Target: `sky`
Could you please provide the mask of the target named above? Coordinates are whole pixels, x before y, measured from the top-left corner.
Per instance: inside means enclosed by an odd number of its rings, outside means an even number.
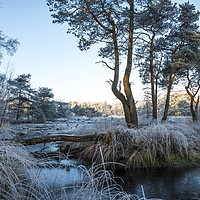
[[[52,18],[45,0],[0,0],[0,30],[9,37],[18,39],[20,45],[13,57],[5,56],[0,67],[1,73],[8,65],[12,69],[14,78],[21,74],[31,74],[31,87],[37,89],[40,87],[46,87],[51,88],[56,100],[61,100],[67,102],[71,101],[86,102],[86,101],[95,102],[106,101],[110,103],[119,102],[113,94],[107,81],[113,78],[113,72],[100,64],[95,64],[102,59],[98,55],[98,46],[93,46],[89,51],[80,51],[77,47],[77,39],[72,35],[66,33],[67,29],[67,25],[65,24],[61,25],[52,23]],[[143,96],[143,87],[137,73],[136,69],[132,74],[131,80],[133,83],[132,89],[135,100],[138,101],[142,100]],[[191,3],[195,4],[196,8],[200,10],[200,0],[190,0]],[[186,2],[183,0],[179,0],[178,3]]]

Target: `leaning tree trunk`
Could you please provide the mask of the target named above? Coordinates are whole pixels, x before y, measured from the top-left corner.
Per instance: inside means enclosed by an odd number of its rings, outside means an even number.
[[[198,117],[197,119],[198,111],[199,99],[199,95],[197,98],[197,101],[195,102],[195,97],[197,94],[200,88],[200,85],[197,90],[193,95],[192,92],[190,92],[188,88],[190,87],[188,86],[189,87],[185,86],[186,91],[187,93],[190,97],[190,109],[192,117],[193,122],[197,121]],[[194,104],[194,102],[195,103],[195,107]]]
[[[199,101],[199,97],[198,95],[197,101],[195,106],[195,110],[194,107],[194,97],[191,97],[190,105],[190,109],[192,117],[193,122],[197,121],[198,107]]]
[[[162,120],[165,121],[167,118],[169,106],[170,98],[171,87],[172,86],[168,85],[168,89],[166,99],[164,112]]]
[[[167,93],[165,105],[164,114],[162,119],[164,122],[167,118],[169,108],[170,96],[172,85],[173,83],[178,70],[178,68],[174,73],[174,66],[172,66],[169,80]]]
[[[175,78],[178,71],[181,67],[180,65],[176,70],[174,65],[174,61],[172,58],[171,63],[171,69],[169,81],[168,86],[167,95],[166,99],[165,106],[164,114],[162,119],[164,122],[167,118],[169,106],[170,99],[170,95],[172,86],[173,83]],[[177,50],[183,46],[183,45],[182,41],[180,44],[176,46],[172,52],[171,56],[173,56],[177,51]]]

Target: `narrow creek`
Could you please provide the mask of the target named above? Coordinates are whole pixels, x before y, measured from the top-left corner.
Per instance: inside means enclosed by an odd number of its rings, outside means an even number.
[[[158,168],[140,169],[136,169],[132,172],[120,173],[115,173],[116,177],[120,177],[124,180],[117,179],[119,184],[123,187],[124,191],[131,194],[135,194],[141,197],[142,193],[141,186],[143,186],[145,194],[147,199],[153,198],[157,198],[165,200],[200,200],[200,166],[195,167],[179,168]],[[81,172],[82,172],[80,168],[76,167],[81,164],[81,161],[72,159],[62,159],[58,161],[49,161],[50,164],[57,164],[52,168],[42,168],[36,169],[47,184],[51,187],[58,188],[64,186],[71,186],[78,183],[82,180]],[[55,144],[56,143],[46,144],[49,149],[54,150],[57,148]],[[34,147],[28,147],[29,151],[35,149],[41,148],[41,145],[37,145]]]

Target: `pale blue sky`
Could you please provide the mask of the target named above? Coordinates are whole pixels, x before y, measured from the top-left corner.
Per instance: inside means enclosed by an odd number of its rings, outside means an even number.
[[[0,30],[9,37],[18,38],[20,45],[16,54],[11,58],[7,56],[0,67],[1,72],[6,67],[9,61],[12,65],[14,69],[14,77],[23,73],[32,75],[31,82],[32,87],[38,89],[38,87],[47,87],[52,88],[56,99],[59,99],[67,101],[74,100],[79,101],[105,101],[112,102],[116,100],[110,89],[109,83],[105,82],[113,77],[112,71],[95,63],[101,59],[98,56],[98,48],[94,46],[91,50],[82,52],[78,49],[76,40],[73,35],[66,34],[66,25],[51,24],[52,19],[49,12],[45,0],[0,0]],[[143,92],[141,89],[142,87],[137,72],[133,72],[132,82],[134,82],[133,91],[135,100],[141,100]],[[196,8],[200,10],[200,0],[191,0],[190,2],[195,4]],[[186,1],[181,0],[180,3],[185,2]]]

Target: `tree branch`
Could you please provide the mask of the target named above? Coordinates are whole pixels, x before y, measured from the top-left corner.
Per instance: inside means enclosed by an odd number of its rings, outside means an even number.
[[[102,61],[97,62],[94,64],[104,63],[102,64],[107,65],[105,66],[112,70],[116,70],[115,69],[111,67],[106,63],[108,62],[106,62],[102,60]]]
[[[84,1],[86,4],[87,8],[89,12],[97,23],[105,30],[111,33],[112,33],[112,30],[105,26],[100,22],[92,11],[91,11],[88,3],[87,0],[84,0]]]

